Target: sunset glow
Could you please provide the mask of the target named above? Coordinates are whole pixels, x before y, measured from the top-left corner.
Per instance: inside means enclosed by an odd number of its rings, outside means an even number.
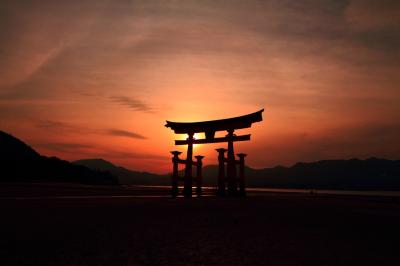
[[[102,158],[131,169],[164,173],[171,170],[170,150],[186,151],[186,146],[174,146],[174,140],[187,138],[164,127],[166,120],[186,122],[227,118],[246,114],[265,108],[264,121],[234,133],[252,134],[251,141],[235,143],[236,151],[250,154],[246,162],[253,167],[265,167],[326,159],[379,157],[400,158],[400,110],[400,4],[394,1],[385,1],[379,6],[372,5],[370,0],[332,1],[99,1],[0,1],[0,128],[25,141],[42,154],[72,160],[87,158]],[[217,155],[214,149],[227,146],[223,143],[194,146],[194,155],[205,155],[204,164],[215,164]]]

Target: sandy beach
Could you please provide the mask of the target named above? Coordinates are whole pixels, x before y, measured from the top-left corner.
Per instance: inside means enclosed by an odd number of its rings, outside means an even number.
[[[115,188],[66,188],[63,193],[49,193],[51,186],[46,189],[35,189],[21,198],[21,191],[30,189],[3,186],[0,201],[1,216],[0,223],[0,253],[3,265],[395,265],[400,259],[398,248],[400,236],[400,204],[397,198],[383,197],[317,196],[291,193],[259,193],[243,199],[208,197],[188,199],[181,198],[173,199],[160,190],[127,190]],[[155,197],[133,197],[142,195]]]

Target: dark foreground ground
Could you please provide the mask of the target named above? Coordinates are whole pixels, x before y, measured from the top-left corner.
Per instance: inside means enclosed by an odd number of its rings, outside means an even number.
[[[397,198],[380,197],[316,196],[300,194],[277,194],[267,193],[254,195],[244,199],[206,197],[188,200],[183,198],[171,199],[167,197],[128,197],[124,196],[166,195],[164,190],[133,190],[81,187],[68,187],[57,192],[46,186],[33,189],[0,185],[0,265],[282,265],[400,265],[400,202]],[[91,196],[81,198],[80,194]],[[120,197],[108,197],[115,194]]]

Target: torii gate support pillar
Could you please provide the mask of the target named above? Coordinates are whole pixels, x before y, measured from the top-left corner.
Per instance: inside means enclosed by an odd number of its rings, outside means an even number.
[[[219,164],[218,173],[217,194],[219,196],[224,196],[226,195],[225,180],[225,155],[224,155],[227,150],[228,149],[223,148],[216,149],[217,153],[218,151],[218,160]]]
[[[246,196],[245,183],[245,158],[247,155],[243,153],[240,153],[236,155],[239,157],[239,194],[241,197],[245,197]]]
[[[195,157],[197,161],[196,163],[197,167],[196,176],[196,193],[198,197],[200,197],[202,193],[202,159],[205,157],[200,155],[195,156]]]
[[[179,156],[182,152],[176,151],[172,151],[171,153],[173,156],[172,160],[173,164],[173,170],[171,180],[172,187],[171,189],[171,193],[173,197],[175,197],[179,194],[178,187],[179,176],[178,172]]]

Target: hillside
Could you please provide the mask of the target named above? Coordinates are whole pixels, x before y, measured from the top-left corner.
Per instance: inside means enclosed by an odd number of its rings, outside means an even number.
[[[67,182],[89,184],[101,184],[106,185],[117,184],[117,179],[112,174],[92,170],[86,167],[72,164],[70,162],[53,157],[48,157],[42,156],[29,146],[22,141],[0,130],[0,163],[1,175],[0,182]]]
[[[26,144],[18,139],[0,130],[0,161],[25,160],[32,160],[37,159],[41,156],[36,151]]]

